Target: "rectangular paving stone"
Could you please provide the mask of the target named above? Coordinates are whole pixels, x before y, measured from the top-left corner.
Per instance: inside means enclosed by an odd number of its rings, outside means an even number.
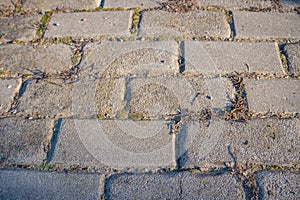
[[[42,73],[51,74],[57,74],[68,70],[72,67],[71,58],[73,54],[70,46],[62,44],[54,45],[45,45],[37,48],[32,46],[26,45],[22,45],[9,44],[0,46],[0,58],[1,56],[0,65],[0,69],[6,73],[2,76],[10,76],[14,77],[26,74],[38,74]]]
[[[178,44],[174,41],[135,41],[131,42],[106,42],[87,45],[84,49],[85,53],[80,67],[82,68],[81,77],[88,77],[88,79],[103,78],[133,77],[148,76],[157,76],[174,75],[178,70]]]
[[[230,9],[234,9],[251,8],[251,7],[258,8],[268,8],[272,6],[272,2],[269,0],[263,0],[265,1],[257,0],[246,0],[248,1],[242,0],[233,0],[235,1],[229,0],[197,0],[201,6],[215,6]]]
[[[247,99],[249,110],[256,113],[260,112],[264,113],[271,112],[300,112],[300,106],[299,102],[300,96],[300,81],[295,79],[268,79],[262,80],[244,79],[245,89],[247,95]]]
[[[126,36],[130,36],[131,20],[132,11],[105,11],[103,12],[90,12],[68,13],[62,13],[54,14],[51,18],[48,30],[45,33],[45,37],[73,37],[77,38],[82,37],[92,37],[111,36],[115,37]]]
[[[226,79],[219,78],[213,79],[186,78],[172,77],[156,77],[154,78],[138,78],[128,79],[126,91],[126,108],[129,112],[129,116],[140,117],[147,119],[163,119],[170,115],[178,114],[178,110],[184,115],[198,115],[207,110],[211,110],[214,112],[221,113],[225,111],[226,107],[230,105],[230,95],[233,99],[234,90],[230,82]]]
[[[256,176],[256,182],[259,189],[259,192],[258,197],[263,200],[266,199],[274,200],[277,199],[299,199],[300,197],[300,189],[299,182],[300,176],[299,172],[279,171],[262,171],[257,173],[256,172],[255,178]]]
[[[16,0],[1,0],[0,5],[0,10],[11,10],[15,9],[15,5],[14,5],[16,2]]]
[[[0,198],[3,199],[97,199],[101,197],[98,191],[99,187],[100,179],[100,174],[92,173],[74,173],[70,172],[66,173],[49,172],[43,171],[15,170],[0,170]]]
[[[59,9],[60,10],[74,10],[76,9],[81,10],[88,9],[92,9],[96,8],[100,6],[100,0],[80,0],[75,2],[71,0],[47,0],[49,1],[41,0],[27,0],[23,3],[22,7],[26,10],[34,11],[32,10],[39,11],[47,11]]]
[[[255,119],[245,123],[241,122],[228,122],[221,120],[216,120],[197,122],[184,122],[177,140],[177,157],[180,157],[180,167],[187,168],[198,166],[202,167],[219,166],[224,166],[224,162],[233,162],[235,158],[237,162],[244,163],[248,162],[272,165],[291,164],[295,164],[299,163],[299,154],[300,121],[296,119],[281,120],[277,119]]]
[[[300,75],[300,42],[296,43],[293,43],[287,44],[284,46],[284,50],[287,56],[288,65],[288,69],[290,74],[299,75]]]
[[[281,38],[300,38],[300,34],[299,30],[300,24],[299,16],[295,13],[290,13],[268,12],[253,12],[237,11],[233,11],[233,16],[236,35],[235,37],[238,39],[242,39],[253,38],[258,39]]]
[[[173,36],[196,37],[202,37],[206,36],[211,37],[215,37],[228,38],[230,35],[230,28],[228,23],[224,12],[216,12],[206,11],[200,10],[181,14],[165,12],[166,11],[158,11],[146,11],[142,13],[142,18],[140,23],[139,36],[143,37],[160,36]]]
[[[242,199],[244,195],[234,177],[228,173],[224,174],[215,175],[211,173],[198,173],[200,174],[184,172],[174,172],[172,173],[150,174],[130,174],[114,175],[109,178],[106,185],[106,193],[109,199],[229,199]]]
[[[0,119],[0,162],[1,165],[41,165],[46,158],[47,153],[52,135],[52,130],[54,126],[53,120],[32,120],[20,118],[10,117],[12,118],[4,118]]]
[[[181,53],[185,60],[185,68],[182,72],[189,74],[222,74],[236,72],[242,73],[243,72],[279,73],[283,73],[283,69],[281,63],[279,55],[279,49],[277,43],[261,42],[262,43],[246,42],[222,42],[190,41],[184,41],[181,46]]]
[[[4,17],[0,18],[0,42],[7,42],[15,40],[29,41],[37,38],[36,33],[36,28],[40,21],[42,17],[42,15],[24,15],[26,16],[22,16]]]
[[[104,3],[103,7],[106,8],[135,8],[137,7],[142,8],[157,7],[161,5],[158,3],[166,2],[166,0],[156,0],[158,1],[152,0],[132,0],[128,1],[120,0],[105,0]]]
[[[33,79],[26,82],[24,86],[25,91],[19,99],[18,106],[16,110],[17,113],[28,115],[44,117],[51,117],[62,116],[66,117],[72,115],[72,84],[65,84],[61,82],[56,83],[56,80],[42,80],[38,81]]]
[[[0,101],[0,113],[7,112],[10,108],[15,96],[19,91],[21,84],[21,79],[0,79],[0,92],[1,96]]]
[[[172,140],[168,126],[164,121],[146,121],[110,120],[84,119],[63,119],[59,130],[57,142],[51,163],[56,165],[67,166],[75,165],[84,166],[97,166],[95,167],[107,166],[115,168],[124,168],[128,167],[141,168],[153,168],[173,166],[175,164]]]

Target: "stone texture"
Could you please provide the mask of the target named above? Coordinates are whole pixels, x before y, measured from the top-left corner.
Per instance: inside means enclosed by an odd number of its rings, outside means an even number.
[[[151,76],[174,75],[174,73],[178,72],[178,44],[174,41],[162,41],[158,42],[152,41],[135,41],[133,42],[106,42],[95,44],[89,44],[84,48],[85,54],[81,63],[82,71],[82,77],[89,77],[89,79],[102,78],[133,77],[136,76]]]
[[[98,191],[100,180],[100,174],[92,173],[73,173],[71,172],[65,173],[47,172],[39,171],[17,170],[0,170],[0,198],[3,199],[69,199],[96,199],[101,197]]]
[[[195,174],[184,172],[177,172],[173,173],[151,174],[131,174],[115,175],[111,176],[106,185],[106,191],[109,199],[229,199],[242,199],[243,195],[234,177],[229,174],[224,174],[214,175],[209,173],[205,174],[206,173]]]
[[[242,0],[233,0],[235,1],[229,0],[197,0],[201,6],[214,6],[221,7],[229,9],[234,9],[251,8],[251,7],[258,8],[265,8],[272,7],[272,4],[270,0],[260,1],[262,0],[246,0],[248,1]]]
[[[28,165],[41,165],[46,158],[46,154],[49,147],[48,146],[52,136],[53,122],[52,120],[33,120],[18,118],[4,118],[0,120],[0,162],[1,164]]]
[[[75,2],[71,0],[47,0],[49,1],[41,0],[26,0],[23,4],[23,8],[26,10],[46,11],[55,10],[57,9],[62,10],[73,10],[77,9],[79,10],[88,9],[92,9],[96,8],[100,6],[100,0],[80,0]]]
[[[60,164],[63,166],[80,165],[87,166],[97,166],[104,165],[117,168],[132,167],[140,168],[145,167],[149,168],[156,167],[164,167],[174,165],[173,154],[172,136],[169,133],[168,126],[162,121],[142,121],[138,122],[123,120],[108,120],[86,119],[67,119],[62,121],[61,125],[59,129],[58,138],[51,164]]]
[[[21,80],[19,79],[0,79],[0,91],[1,95],[0,102],[0,113],[5,112],[7,112],[10,108],[10,107],[15,95],[16,95],[20,88],[21,84]]]
[[[0,70],[7,71],[6,76],[18,76],[26,74],[35,74],[46,73],[57,74],[70,69],[72,67],[71,58],[73,54],[70,46],[61,44],[56,45],[42,46],[37,48],[27,45],[19,45],[9,44],[0,46]]]
[[[130,36],[131,20],[132,11],[109,11],[107,12],[90,12],[68,13],[62,13],[54,14],[51,18],[48,30],[45,33],[45,37],[73,37],[77,38],[84,37],[90,37],[113,36],[115,37],[120,36]],[[98,25],[101,24],[101,26]]]
[[[296,75],[300,75],[300,43],[298,42],[299,43],[286,44],[284,48],[285,53],[286,52],[288,64],[289,72],[292,74]]]
[[[220,120],[215,120],[199,122],[185,122],[182,127],[177,142],[177,157],[181,156],[180,163],[180,167],[187,168],[197,166],[205,167],[214,166],[224,166],[223,162],[231,162],[235,160],[242,163],[250,162],[251,163],[258,163],[272,165],[291,164],[295,164],[299,163],[299,153],[300,121],[297,119],[282,120],[274,119],[255,119],[245,123],[241,122],[227,122]]]
[[[160,3],[165,2],[167,1],[165,0],[156,0],[158,1],[150,0],[132,0],[128,1],[120,0],[105,0],[104,3],[103,7],[106,8],[134,8],[138,7],[143,8],[156,7],[160,6]]]
[[[182,57],[185,59],[185,70],[181,70],[186,73],[199,74],[222,74],[236,72],[249,72],[274,73],[283,72],[279,55],[279,51],[277,43],[271,43],[263,42],[259,43],[249,42],[215,42],[185,41],[181,46]]]
[[[142,13],[142,17],[140,25],[139,36],[145,37],[150,36],[173,36],[196,37],[205,37],[203,36],[228,38],[230,35],[230,30],[228,22],[227,22],[225,13],[221,12],[214,12],[199,10],[194,12],[179,14],[175,13],[171,13],[163,11],[147,11]]]
[[[24,88],[25,86],[25,92],[21,96],[19,100],[19,105],[17,109],[17,113],[27,114],[35,116],[52,117],[58,116],[62,116],[66,117],[71,115],[72,101],[72,85],[68,84],[61,83],[55,83],[55,80],[36,80],[32,79],[34,80],[29,80],[25,83]]]
[[[127,82],[126,101],[126,107],[130,114],[134,115],[138,114],[142,115],[147,119],[163,119],[167,116],[176,114],[180,110],[182,114],[191,116],[200,114],[206,110],[212,110],[216,112],[224,112],[227,106],[229,106],[230,102],[229,95],[233,98],[234,90],[230,82],[226,79],[221,78],[209,79],[189,78],[169,77],[171,78],[161,77],[157,77],[153,78],[135,78],[131,79]]]
[[[42,15],[25,15],[27,16],[22,16],[6,17],[0,18],[0,42],[6,42],[16,40],[28,41],[32,40],[36,38],[36,27],[39,23],[42,17]]]
[[[295,13],[290,13],[260,12],[253,12],[237,11],[233,11],[233,15],[236,34],[236,39],[253,38],[259,39],[278,38],[300,38],[300,34],[299,30],[300,24],[299,16]]]
[[[298,183],[299,183],[300,174],[296,172],[294,173],[286,171],[263,171],[256,173],[256,177],[257,185],[259,189],[259,199],[263,199],[261,200],[268,199],[272,200],[279,199],[299,199],[300,197],[300,187]]]
[[[0,10],[6,10],[10,9],[8,10],[13,10],[15,7],[16,0],[1,0],[0,5]]]
[[[270,79],[260,80],[246,79],[244,80],[246,95],[247,93],[247,98],[249,110],[253,112],[261,112],[265,113],[270,112],[300,112],[300,106],[299,102],[300,96],[300,81],[295,79]]]

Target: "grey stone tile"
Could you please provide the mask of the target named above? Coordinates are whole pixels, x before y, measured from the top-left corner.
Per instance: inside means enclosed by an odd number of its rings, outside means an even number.
[[[104,8],[135,8],[137,7],[142,8],[157,7],[161,5],[158,3],[166,2],[166,0],[156,0],[158,1],[152,0],[132,0],[128,1],[118,0],[105,0],[104,3]]]
[[[299,182],[300,174],[296,172],[296,173],[285,171],[263,171],[256,173],[256,175],[255,175],[258,188],[259,188],[259,198],[264,200],[265,199],[275,200],[276,199],[299,199],[300,197],[300,189]]]
[[[6,42],[16,40],[29,41],[37,38],[36,33],[36,27],[39,23],[42,17],[42,15],[27,15],[25,16],[4,17],[0,18],[0,33],[1,35],[0,42]]]
[[[26,10],[34,11],[32,10],[41,11],[47,11],[59,9],[66,10],[77,10],[75,9],[81,10],[88,9],[92,9],[96,8],[100,6],[100,0],[80,0],[75,2],[71,0],[53,0],[49,1],[41,0],[26,0],[23,4],[23,8]]]
[[[289,72],[292,74],[296,75],[300,75],[300,43],[290,43],[285,45],[284,49],[285,53],[286,51],[288,64]]]
[[[26,74],[39,74],[37,73],[57,74],[69,70],[72,66],[71,59],[72,55],[72,50],[70,46],[61,44],[55,45],[45,45],[37,48],[27,45],[19,45],[9,44],[0,46],[0,58],[1,56],[0,64],[2,70],[7,71],[6,75],[15,77]]]
[[[300,38],[300,34],[299,29],[300,23],[299,16],[295,13],[290,13],[268,12],[255,12],[237,11],[233,11],[233,15],[236,34],[236,39],[243,39],[252,38],[259,39],[282,38]]]
[[[52,135],[52,130],[54,126],[53,120],[33,120],[18,118],[4,118],[0,120],[0,159],[1,165],[13,164],[14,165],[41,165],[46,158],[47,153]]]
[[[78,119],[67,119],[62,121],[57,142],[51,163],[63,166],[79,165],[86,166],[97,166],[95,167],[107,166],[115,168],[124,168],[128,167],[139,168],[153,168],[174,166],[172,137],[169,133],[168,125],[161,121],[139,121],[117,120]]]
[[[21,79],[0,79],[0,90],[1,94],[0,103],[0,113],[5,112],[7,112],[10,108],[12,101],[13,103],[14,97],[18,92],[20,88],[21,84]]]
[[[54,14],[51,18],[49,26],[45,33],[45,37],[73,37],[77,38],[88,37],[92,37],[111,36],[115,37],[126,36],[130,36],[131,20],[132,11],[104,11],[102,12],[89,12],[67,13],[62,13]]]
[[[190,41],[185,41],[182,45],[182,55],[185,60],[185,68],[184,73],[199,74],[223,74],[235,72],[247,72],[276,73],[283,73],[283,71],[279,55],[279,49],[277,43],[273,43],[263,42],[259,43],[253,42],[222,42]]]
[[[230,35],[230,28],[228,23],[224,12],[213,12],[200,10],[187,13],[178,14],[176,13],[171,13],[163,11],[155,11],[146,11],[142,13],[142,17],[139,32],[139,36],[145,37],[156,36],[174,36],[197,37],[202,37],[206,36],[211,37],[215,37],[228,38]]]
[[[177,141],[177,157],[181,156],[180,163],[180,167],[187,168],[197,166],[203,167],[216,166],[223,166],[224,162],[232,162],[235,158],[237,162],[244,163],[248,162],[253,163],[258,163],[271,165],[284,164],[288,163],[293,164],[299,163],[299,150],[298,152],[299,141],[300,125],[299,120],[295,119],[284,120],[272,119],[255,119],[245,123],[241,122],[226,122],[222,120],[215,120],[199,122],[185,122],[183,125]]]
[[[15,6],[16,0],[2,0],[0,3],[0,10],[11,10],[15,9]]]
[[[245,86],[245,90],[247,95],[248,106],[250,111],[258,113],[261,112],[265,113],[270,112],[300,112],[300,106],[299,102],[300,96],[300,81],[295,79],[268,79],[262,80],[245,79],[244,82]]]
[[[48,172],[39,171],[17,170],[0,170],[0,195],[1,199],[69,199],[96,199],[101,197],[98,191],[100,180],[100,174],[92,173],[74,173],[70,172],[66,173]]]

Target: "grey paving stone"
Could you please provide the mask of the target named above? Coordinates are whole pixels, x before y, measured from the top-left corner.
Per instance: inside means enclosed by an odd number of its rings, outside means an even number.
[[[251,7],[258,8],[265,8],[272,7],[272,2],[269,0],[264,1],[258,0],[246,0],[248,1],[242,0],[234,0],[236,1],[228,0],[197,0],[201,6],[214,6],[226,8],[230,9],[234,9],[251,8]]]
[[[100,174],[92,173],[74,173],[70,172],[68,173],[46,172],[40,171],[18,170],[0,170],[0,198],[3,199],[96,199],[101,197],[98,191],[100,180]]]
[[[14,97],[16,95],[20,88],[21,84],[21,79],[0,79],[0,91],[1,95],[0,102],[0,113],[5,112],[6,112],[9,110]]]
[[[200,10],[192,12],[180,14],[175,13],[171,13],[163,11],[158,11],[146,11],[142,13],[142,17],[139,32],[139,36],[145,37],[150,36],[174,36],[197,37],[201,37],[205,36],[216,37],[228,38],[230,35],[230,28],[226,19],[226,16],[224,12],[213,12]]]
[[[211,110],[219,113],[225,111],[226,107],[230,105],[230,97],[233,98],[234,90],[229,80],[221,78],[211,79],[188,78],[170,77],[156,77],[154,78],[135,78],[131,79],[127,82],[126,101],[126,109],[128,109],[129,113],[133,115],[139,114],[151,119],[164,119],[167,115],[177,114],[178,111],[185,115],[198,115],[207,110]]]
[[[295,13],[289,13],[267,12],[253,12],[237,11],[233,11],[233,15],[236,34],[236,39],[253,38],[257,39],[280,38],[300,38],[300,34],[299,29],[300,23],[299,16]]]
[[[96,8],[100,6],[100,0],[80,0],[75,2],[71,0],[53,0],[49,1],[41,0],[26,0],[23,4],[23,8],[26,10],[31,10],[31,11],[35,10],[40,11],[47,11],[59,9],[66,10],[73,10],[77,9],[79,10],[88,9],[92,9]]]
[[[178,70],[178,44],[174,41],[162,41],[158,42],[152,41],[136,41],[132,42],[106,42],[87,45],[84,49],[85,53],[81,64],[82,70],[81,77],[89,77],[89,79],[102,78],[132,77],[147,76],[153,76],[174,75]]]
[[[8,10],[13,10],[15,7],[16,0],[1,0],[0,5],[0,10],[6,10],[10,9]]]
[[[284,48],[284,52],[285,51],[287,55],[288,65],[289,71],[291,74],[300,75],[300,43],[294,43],[292,44],[286,44]]]
[[[134,8],[138,7],[142,8],[157,7],[161,5],[158,3],[166,2],[166,0],[157,0],[159,1],[151,0],[133,0],[129,1],[117,0],[105,0],[104,3],[103,7],[106,8]]]
[[[268,199],[272,200],[279,199],[299,199],[300,197],[300,189],[299,182],[300,174],[296,172],[295,173],[286,171],[262,171],[257,173],[256,172],[256,177],[257,185],[259,189],[259,199]]]
[[[62,13],[54,14],[51,18],[48,30],[45,33],[45,37],[73,37],[77,38],[82,37],[91,37],[112,36],[116,37],[125,36],[130,36],[131,20],[132,11],[105,11],[103,12],[91,12],[69,13]],[[101,26],[98,25],[101,24]]]
[[[4,17],[0,18],[0,42],[6,42],[16,40],[28,41],[32,40],[36,38],[36,27],[39,23],[42,17],[42,15],[27,15],[25,16]]]
[[[57,142],[51,163],[66,166],[77,165],[102,167],[101,165],[117,168],[133,167],[136,168],[151,168],[174,166],[172,137],[169,133],[168,125],[161,121],[139,121],[139,122],[124,120],[108,120],[86,119],[67,119],[62,121]]]
[[[199,74],[220,74],[236,72],[250,72],[273,73],[283,73],[283,69],[281,63],[279,55],[279,49],[277,44],[264,42],[259,43],[249,42],[226,42],[186,41],[181,45],[182,49],[182,55],[186,61],[184,73]]]
[[[52,130],[54,125],[52,120],[32,120],[20,118],[4,118],[0,120],[0,161],[1,165],[11,164],[18,165],[41,165],[46,158],[46,154],[48,150],[48,145],[51,139],[52,135]]]
[[[106,185],[106,190],[109,199],[229,199],[240,199],[244,197],[234,177],[229,174],[214,175],[209,173],[205,174],[206,173],[195,174],[184,172],[172,172],[174,173],[151,174],[131,174],[115,175],[111,176]]]
[[[62,116],[66,117],[72,115],[72,85],[68,84],[59,83],[55,83],[55,80],[48,80],[50,81],[42,80],[39,81],[35,80],[29,80],[25,85],[25,91],[19,99],[19,104],[16,111],[21,114],[45,117],[53,117]]]
[[[300,122],[298,119],[281,120],[275,119],[255,119],[245,123],[241,122],[228,122],[221,120],[215,120],[199,122],[185,122],[183,125],[177,141],[177,157],[181,156],[180,163],[180,167],[187,168],[197,166],[203,167],[216,166],[224,166],[223,162],[232,162],[235,158],[237,162],[245,163],[248,162],[253,163],[257,163],[273,165],[282,164],[295,164],[299,163],[299,152],[298,148],[299,144]]]
[[[72,55],[72,50],[70,46],[61,44],[55,45],[45,45],[37,48],[27,45],[20,45],[9,44],[0,46],[0,53],[1,61],[0,59],[1,70],[8,72],[4,75],[13,77],[28,74],[42,73],[53,74],[57,74],[70,69],[72,66],[71,59]]]
[[[299,97],[300,99],[300,81],[295,79],[270,79],[260,80],[246,79],[244,80],[246,95],[247,93],[247,98],[249,110],[253,112],[264,112],[262,113],[271,112],[299,112],[300,110]]]

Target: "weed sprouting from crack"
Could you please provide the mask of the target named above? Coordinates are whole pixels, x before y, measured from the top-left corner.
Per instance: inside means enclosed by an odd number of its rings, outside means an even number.
[[[50,21],[50,18],[52,14],[51,12],[46,12],[44,16],[42,18],[39,24],[38,23],[37,32],[37,36],[42,37]]]

